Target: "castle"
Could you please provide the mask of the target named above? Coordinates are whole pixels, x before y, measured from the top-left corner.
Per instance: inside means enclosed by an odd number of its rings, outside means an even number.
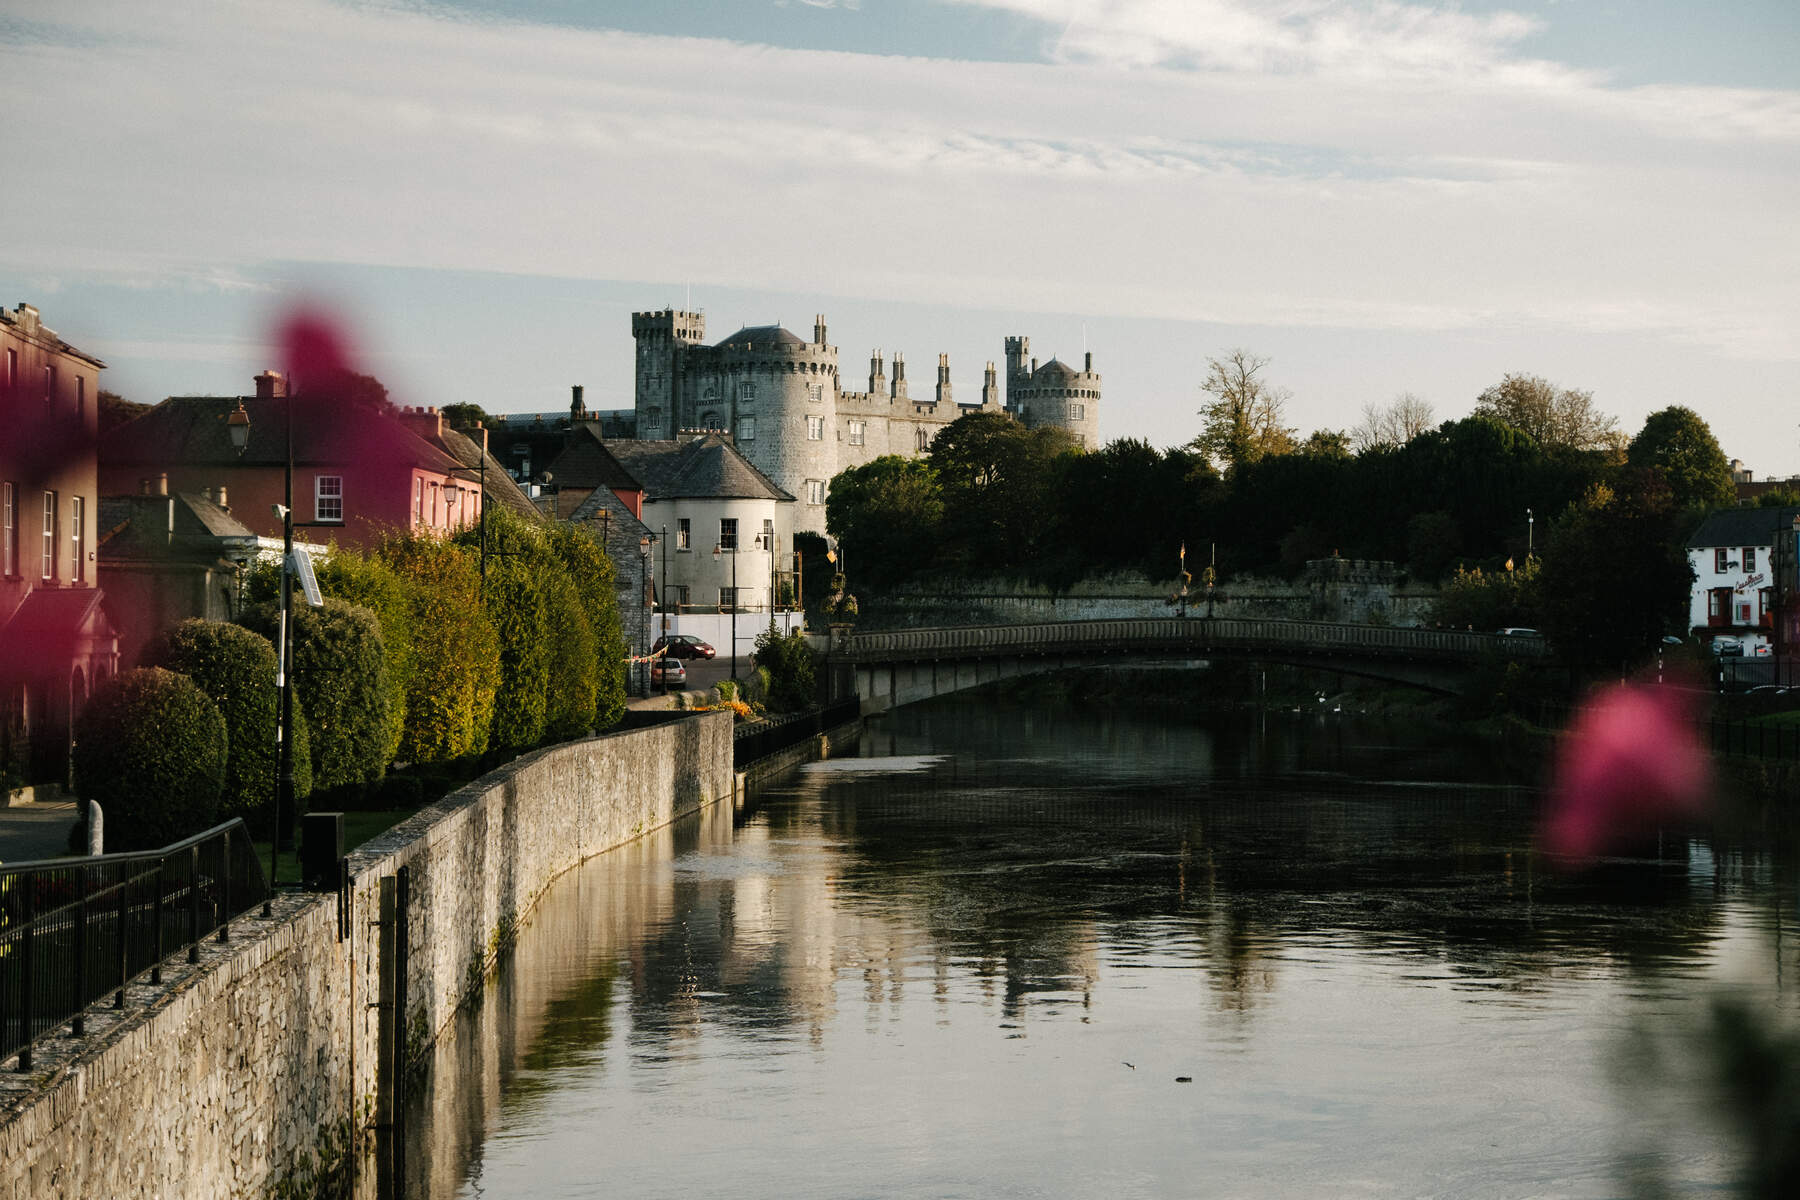
[[[1053,359],[1040,367],[1023,336],[1005,338],[1006,392],[1002,399],[993,361],[987,363],[979,403],[963,404],[953,401],[947,354],[938,356],[936,385],[929,396],[909,396],[904,357],[896,352],[890,365],[878,349],[871,355],[867,391],[846,391],[840,384],[837,348],[828,343],[823,315],[816,318],[811,342],[777,325],[745,327],[713,346],[705,343],[705,317],[700,313],[668,309],[632,314],[635,346],[635,436],[640,439],[671,439],[692,431],[729,432],[739,450],[760,470],[799,501],[795,528],[823,530],[827,483],[837,472],[887,454],[916,456],[928,449],[939,430],[967,412],[1005,412],[1029,426],[1063,427],[1082,447],[1098,446],[1100,382],[1088,353],[1081,371]]]

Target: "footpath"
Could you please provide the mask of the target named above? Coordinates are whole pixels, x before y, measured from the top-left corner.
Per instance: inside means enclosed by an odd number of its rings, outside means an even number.
[[[0,808],[0,863],[12,863],[66,855],[70,830],[77,819],[77,804],[73,797],[49,801],[37,801]]]

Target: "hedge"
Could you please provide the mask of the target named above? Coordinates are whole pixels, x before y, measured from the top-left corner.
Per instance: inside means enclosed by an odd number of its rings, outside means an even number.
[[[104,682],[94,691],[77,722],[73,761],[78,795],[102,805],[107,850],[149,849],[164,846],[217,824],[230,738],[220,709],[193,680],[162,668],[152,667],[129,671]]]
[[[278,771],[277,726],[278,722],[277,655],[269,640],[251,629],[221,622],[194,619],[184,621],[160,635],[146,651],[145,664],[163,667],[192,679],[218,708],[225,721],[230,743],[220,804],[221,818],[243,817],[255,828],[258,814],[265,814],[274,795]],[[312,771],[302,743],[297,742],[295,796],[303,799],[311,790]]]
[[[628,648],[621,627],[614,566],[600,544],[588,531],[566,524],[552,527],[549,537],[551,550],[564,569],[575,590],[579,604],[593,635],[596,672],[591,727],[607,730],[624,718]]]
[[[481,585],[476,559],[455,544],[413,533],[400,533],[383,542],[375,555],[407,583],[415,662],[406,695],[407,721],[397,756],[411,762],[445,762],[486,751],[499,679],[499,648],[495,633],[481,602]]]
[[[300,602],[290,610],[294,696],[309,728],[313,791],[322,792],[379,781],[388,766],[388,720],[390,703],[380,625],[372,610],[329,598],[321,609]],[[259,604],[245,611],[243,623],[272,638],[278,632],[279,610]]]

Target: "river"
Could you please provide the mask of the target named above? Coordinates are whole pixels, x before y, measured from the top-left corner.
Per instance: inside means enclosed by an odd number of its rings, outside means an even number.
[[[1718,1187],[1738,1168],[1733,1141],[1715,1126],[1699,1029],[1717,997],[1735,997],[1778,1022],[1796,1017],[1794,853],[1762,830],[1672,829],[1638,854],[1571,875],[1534,855],[1532,770],[1468,747],[1325,716],[1060,709],[963,696],[912,706],[871,722],[856,755],[810,766],[763,792],[745,819],[718,810],[595,860],[556,883],[475,1006],[445,1036],[412,1099],[404,1173],[409,1197],[467,1197],[1590,1196],[1634,1194],[1652,1177],[1680,1189]]]

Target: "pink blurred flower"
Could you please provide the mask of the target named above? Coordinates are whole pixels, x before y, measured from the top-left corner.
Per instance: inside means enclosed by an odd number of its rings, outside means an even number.
[[[1657,828],[1669,821],[1701,812],[1710,794],[1710,764],[1696,731],[1693,693],[1683,688],[1622,684],[1602,690],[1579,714],[1561,743],[1543,831],[1545,847],[1555,854],[1590,857]]]
[[[347,337],[338,321],[321,308],[301,306],[285,317],[278,328],[277,337],[283,368],[300,387],[318,386],[351,373],[352,358]]]

